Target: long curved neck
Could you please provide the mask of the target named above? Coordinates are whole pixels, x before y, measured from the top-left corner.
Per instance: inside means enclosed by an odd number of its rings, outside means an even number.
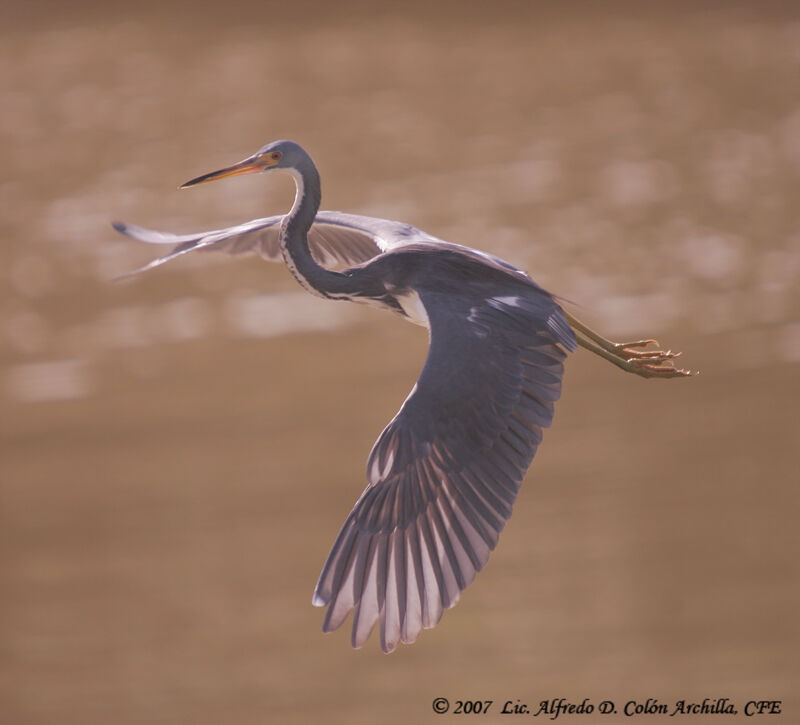
[[[316,167],[308,157],[298,168],[289,170],[296,182],[296,196],[292,207],[281,223],[280,243],[282,255],[289,269],[301,285],[314,294],[331,298],[350,296],[354,290],[349,276],[322,267],[313,258],[309,249],[308,234],[320,205],[321,197],[320,178]]]

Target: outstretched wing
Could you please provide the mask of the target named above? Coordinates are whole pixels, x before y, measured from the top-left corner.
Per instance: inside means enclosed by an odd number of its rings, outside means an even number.
[[[488,297],[480,302],[429,291],[419,295],[429,318],[431,337],[429,353],[420,378],[400,410],[375,443],[367,464],[368,485],[342,527],[321,573],[312,602],[328,608],[322,629],[327,632],[338,628],[353,609],[352,646],[361,647],[379,619],[382,650],[390,653],[399,641],[414,642],[422,628],[433,627],[483,567],[509,517],[522,480],[542,437],[542,429],[551,424],[554,403],[560,395],[565,350],[575,350],[575,338],[559,307],[546,292],[533,288],[517,295]]]
[[[440,240],[408,224],[390,220],[332,211],[323,211],[318,213],[309,233],[309,245],[316,262],[327,267],[338,265],[352,266],[366,261],[380,253],[416,242],[439,242]],[[180,255],[196,250],[211,250],[232,254],[258,254],[267,261],[282,261],[279,243],[279,229],[283,215],[277,215],[248,222],[224,229],[193,234],[176,235],[120,222],[113,222],[114,228],[122,234],[147,243],[174,245],[171,251],[130,274],[135,274],[154,268]]]

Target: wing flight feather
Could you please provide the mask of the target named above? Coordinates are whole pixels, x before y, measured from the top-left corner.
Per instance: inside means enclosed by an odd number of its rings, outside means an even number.
[[[378,438],[367,462],[368,485],[349,515],[322,570],[312,603],[329,608],[322,629],[330,632],[343,624],[349,609],[353,610],[352,645],[361,647],[378,621],[382,650],[390,652],[401,642],[414,642],[422,629],[434,626],[484,565],[510,515],[522,480],[553,414],[553,403],[559,397],[566,351],[577,346],[570,330],[560,323],[561,309],[546,293],[532,287],[529,295],[498,304],[495,298],[476,304],[474,299],[455,300],[432,292],[420,294],[431,324],[431,345],[420,379],[393,420]]]
[[[337,265],[352,266],[365,262],[379,254],[412,243],[441,241],[410,225],[396,221],[332,211],[320,211],[309,232],[309,244],[313,255],[318,263],[328,267]],[[188,252],[206,250],[236,255],[257,254],[267,261],[282,262],[279,241],[280,224],[283,214],[250,221],[228,228],[191,234],[176,235],[121,222],[114,222],[113,227],[123,235],[151,244],[174,245],[172,250],[139,269],[124,276],[130,276],[152,269]]]

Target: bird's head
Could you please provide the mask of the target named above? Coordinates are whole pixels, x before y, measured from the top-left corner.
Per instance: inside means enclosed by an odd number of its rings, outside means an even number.
[[[231,166],[199,176],[183,184],[180,188],[184,188],[211,181],[238,175],[264,172],[279,169],[296,169],[301,168],[306,160],[310,160],[306,152],[296,143],[286,140],[278,140],[265,145],[254,154]]]

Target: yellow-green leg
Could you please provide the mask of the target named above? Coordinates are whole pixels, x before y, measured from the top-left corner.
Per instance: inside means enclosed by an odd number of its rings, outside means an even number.
[[[671,360],[681,355],[668,350],[646,349],[649,345],[658,345],[657,340],[647,339],[624,343],[615,343],[603,337],[570,314],[564,310],[565,317],[575,333],[578,344],[588,350],[602,357],[623,370],[647,378],[666,378],[692,376],[695,372],[675,367]]]

